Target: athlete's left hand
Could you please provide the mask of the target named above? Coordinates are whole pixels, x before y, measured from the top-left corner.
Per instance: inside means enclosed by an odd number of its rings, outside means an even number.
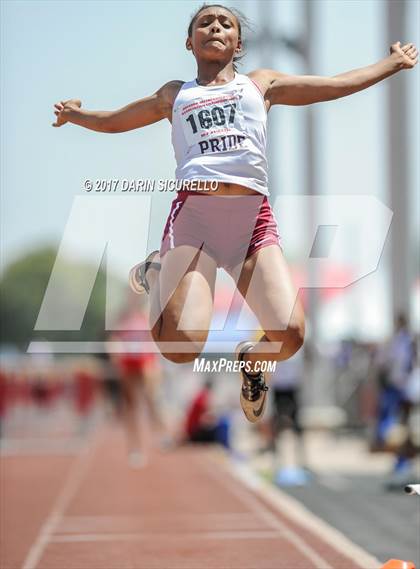
[[[401,42],[397,42],[390,47],[390,53],[392,57],[395,54],[401,61],[403,69],[410,69],[414,67],[417,63],[418,59],[418,51],[415,45],[412,43],[407,44],[401,47]]]

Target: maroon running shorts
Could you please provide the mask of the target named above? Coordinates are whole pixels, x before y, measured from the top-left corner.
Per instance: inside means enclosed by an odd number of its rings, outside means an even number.
[[[197,194],[187,191],[180,191],[172,203],[171,209],[166,223],[161,243],[160,256],[162,257],[170,250],[183,245],[193,246],[204,251],[213,258],[218,266],[230,271],[260,249],[274,244],[281,246],[277,223],[268,200],[265,195],[227,196],[207,195]]]

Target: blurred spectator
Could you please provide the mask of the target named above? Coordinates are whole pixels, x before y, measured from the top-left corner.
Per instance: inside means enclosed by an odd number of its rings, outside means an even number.
[[[211,409],[211,393],[213,389],[213,380],[210,378],[205,381],[203,386],[193,398],[186,412],[185,431],[185,437],[187,442],[211,443],[217,441],[217,419]]]
[[[110,354],[106,350],[102,353],[96,355],[100,362],[102,379],[103,393],[107,407],[107,413],[111,413],[115,418],[121,418],[122,410],[122,398],[121,385],[118,376],[118,372],[113,362]]]
[[[37,374],[31,383],[31,393],[32,399],[36,406],[42,409],[46,409],[51,402],[51,392],[50,387],[47,382],[45,377],[40,374]]]
[[[407,378],[402,394],[402,398],[400,406],[399,429],[399,444],[396,449],[396,456],[393,471],[385,486],[390,490],[397,489],[417,479],[414,469],[413,460],[420,450],[420,425],[419,421],[420,403],[420,364],[418,344],[413,344],[413,367]]]
[[[160,435],[160,444],[162,448],[170,447],[170,438],[158,402],[158,390],[161,379],[161,365],[157,354],[145,351],[143,346],[144,342],[151,342],[147,319],[142,310],[133,306],[129,301],[128,308],[122,316],[118,325],[119,330],[110,338],[117,344],[117,351],[110,353],[121,383],[122,405],[122,413],[121,417],[126,431],[129,459],[129,464],[135,468],[143,467],[147,462],[144,441],[141,436],[139,412],[140,408],[146,408],[154,429]]]
[[[229,448],[229,441],[228,422],[225,417],[219,417],[215,412],[213,401],[214,380],[210,375],[201,388],[193,398],[190,403],[187,409],[184,429],[183,442],[198,443],[219,443]]]
[[[7,404],[7,377],[5,372],[0,368],[0,439],[2,436],[3,422],[6,414]]]
[[[295,462],[298,467],[305,467],[306,463],[304,450],[303,433],[303,429],[299,419],[299,392],[304,373],[304,350],[300,349],[294,356],[285,361],[277,362],[276,371],[271,374],[270,387],[272,394],[273,411],[272,416],[272,450],[277,454],[281,447],[281,434],[286,430],[292,430],[295,436],[296,459]]]
[[[389,342],[379,349],[377,363],[379,370],[378,418],[375,436],[374,449],[385,449],[388,443],[392,441],[392,431],[398,426],[401,409],[408,380],[413,364],[413,339],[408,329],[406,317],[401,314],[397,316],[395,333]]]
[[[84,434],[88,431],[97,394],[97,386],[98,380],[97,373],[89,360],[85,361],[81,360],[77,364],[73,374],[74,390],[74,401],[77,413],[80,421],[79,424],[80,434]]]
[[[376,423],[377,413],[377,367],[374,362],[372,353],[376,354],[377,348],[368,343],[359,342],[352,338],[342,339],[333,357],[334,373],[335,404],[344,411],[342,426],[347,428],[356,429],[365,428],[369,426],[371,430]]]

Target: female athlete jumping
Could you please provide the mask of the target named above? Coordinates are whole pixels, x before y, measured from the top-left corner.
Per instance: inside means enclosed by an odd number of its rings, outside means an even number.
[[[73,99],[55,104],[56,128],[69,122],[97,131],[111,133],[124,132],[167,119],[172,123],[172,139],[177,163],[176,176],[182,186],[174,201],[165,227],[160,252],[156,251],[131,271],[130,282],[138,292],[150,291],[152,335],[163,355],[174,362],[190,362],[200,354],[206,341],[212,315],[216,269],[221,266],[233,277],[239,290],[258,319],[264,334],[259,342],[244,342],[237,347],[237,356],[244,366],[242,377],[241,404],[247,418],[254,423],[263,415],[267,386],[259,369],[261,361],[288,359],[301,347],[304,339],[304,315],[280,246],[277,225],[267,200],[268,190],[266,152],[266,130],[267,114],[273,104],[304,105],[337,99],[365,89],[403,69],[411,69],[417,62],[418,51],[413,44],[392,44],[389,56],[372,65],[331,77],[293,76],[268,69],[259,69],[245,75],[237,74],[235,63],[242,50],[242,17],[234,10],[216,4],[201,6],[189,24],[186,48],[194,55],[197,65],[197,79],[190,81],[170,81],[150,96],[111,112],[82,110],[80,101]],[[194,191],[211,181],[217,183],[216,191]]]

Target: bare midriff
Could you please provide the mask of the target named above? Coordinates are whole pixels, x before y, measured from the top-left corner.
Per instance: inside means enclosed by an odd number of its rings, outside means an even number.
[[[217,182],[217,189],[212,189],[209,191],[197,191],[191,192],[195,195],[212,196],[216,195],[219,196],[223,195],[224,196],[252,195],[258,195],[259,192],[247,187],[237,184],[222,182]]]

